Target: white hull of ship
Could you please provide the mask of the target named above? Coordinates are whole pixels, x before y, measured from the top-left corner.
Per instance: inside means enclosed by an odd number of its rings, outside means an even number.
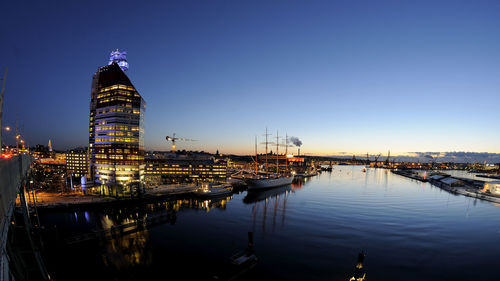
[[[248,189],[250,190],[254,190],[271,188],[290,184],[293,182],[294,176],[287,176],[285,177],[272,178],[252,179],[245,179],[245,181],[248,185]]]

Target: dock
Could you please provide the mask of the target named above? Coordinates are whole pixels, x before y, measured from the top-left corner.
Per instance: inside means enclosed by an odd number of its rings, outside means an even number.
[[[158,200],[190,198],[197,187],[196,185],[182,185],[176,184],[174,185],[165,185],[154,188],[147,188],[145,192],[139,197],[115,197],[95,195],[92,194],[86,195],[79,193],[50,193],[38,192],[36,196],[37,206],[39,210],[79,209],[82,208],[97,207],[135,203],[146,202],[153,202]]]
[[[496,203],[500,203],[500,196],[484,193],[479,191],[479,189],[475,187],[471,187],[470,185],[453,187],[439,182],[431,182],[431,184],[447,191],[454,194],[459,194],[470,197],[488,201]]]
[[[393,173],[399,175],[409,178],[417,180],[423,182],[428,182],[435,186],[454,194],[459,194],[470,197],[488,201],[498,203],[500,203],[500,196],[495,195],[482,192],[480,190],[484,184],[484,181],[472,179],[465,178],[455,177],[445,174],[439,174],[446,178],[454,179],[461,182],[463,184],[455,186],[447,184],[437,179],[432,179],[432,177],[425,178],[417,174],[413,173],[409,171],[396,170],[392,170]]]
[[[409,178],[417,180],[422,182],[426,182],[429,181],[425,178],[417,174],[413,173],[409,171],[401,170],[392,170],[391,169],[392,173],[396,174]]]

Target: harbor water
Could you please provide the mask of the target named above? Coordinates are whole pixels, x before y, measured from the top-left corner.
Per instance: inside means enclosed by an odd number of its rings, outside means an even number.
[[[259,192],[243,191],[224,198],[207,200],[186,199],[137,204],[125,207],[93,208],[74,211],[46,211],[41,214],[45,242],[43,254],[49,271],[56,280],[211,280],[227,271],[230,256],[246,247],[248,231],[254,232],[254,247],[258,260],[257,265],[238,280],[348,280],[354,271],[358,253],[363,250],[367,253],[364,266],[368,280],[497,280],[500,248],[500,207],[492,203],[449,193],[434,186],[396,175],[387,170],[368,168],[365,173],[362,166],[334,166],[333,170],[292,185]],[[131,222],[162,213],[163,221],[127,234],[118,234],[109,239],[99,238],[70,244],[72,237]]]

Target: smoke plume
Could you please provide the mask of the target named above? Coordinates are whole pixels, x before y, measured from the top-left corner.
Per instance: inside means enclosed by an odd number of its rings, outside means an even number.
[[[295,137],[290,137],[290,140],[295,146],[300,147],[302,145],[302,141],[299,138]]]

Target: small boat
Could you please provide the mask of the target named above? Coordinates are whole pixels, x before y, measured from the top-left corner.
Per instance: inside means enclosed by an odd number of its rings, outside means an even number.
[[[213,197],[220,196],[229,195],[232,193],[233,189],[231,185],[229,184],[215,184],[203,183],[201,188],[196,189],[193,193],[198,196],[203,197]]]
[[[213,276],[213,280],[239,280],[239,277],[251,270],[257,265],[258,259],[254,252],[253,245],[253,233],[249,231],[248,236],[248,245],[246,249],[237,253],[230,257],[230,262],[218,275]]]
[[[246,184],[244,180],[244,176],[234,174],[236,175],[230,175],[232,176],[228,177],[227,182],[233,186],[236,187],[246,186]]]
[[[253,245],[253,232],[248,232],[248,245],[246,249],[245,250],[234,255],[230,258],[232,264],[238,266],[250,264],[255,265],[255,264],[258,260],[254,252]]]
[[[303,178],[315,176],[320,174],[321,170],[321,168],[320,166],[316,167],[311,166],[300,169],[295,169],[294,174],[295,172],[295,178]]]

